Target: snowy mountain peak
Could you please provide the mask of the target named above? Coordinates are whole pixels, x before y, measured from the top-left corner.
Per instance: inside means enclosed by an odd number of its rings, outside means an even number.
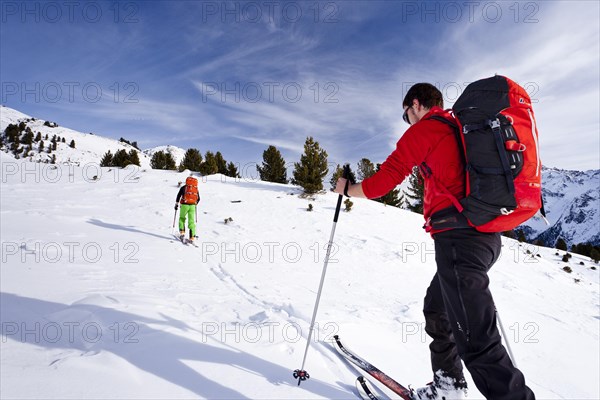
[[[175,161],[176,165],[179,165],[185,156],[186,150],[176,146],[170,145],[160,146],[144,150],[143,153],[147,155],[150,159],[156,153],[160,151],[164,153],[170,153]]]
[[[594,245],[600,245],[600,170],[576,171],[553,168],[542,168],[543,196],[548,219],[550,223],[550,228],[540,218],[533,218],[524,224],[526,234],[530,240],[541,240],[547,245],[552,246],[560,236],[570,245],[589,242]]]
[[[150,168],[150,157],[126,143],[91,133],[84,133],[60,126],[57,122],[43,120],[35,118],[3,105],[0,109],[0,132],[4,132],[9,125],[18,125],[23,124],[24,132],[30,131],[34,137],[32,144],[21,143],[13,152],[18,158],[36,162],[53,162],[57,164],[83,165],[92,163],[99,164],[104,154],[110,150],[114,155],[118,150],[136,151],[140,160],[140,168]],[[58,139],[54,149],[50,141],[55,137]],[[73,141],[74,147],[70,146]]]

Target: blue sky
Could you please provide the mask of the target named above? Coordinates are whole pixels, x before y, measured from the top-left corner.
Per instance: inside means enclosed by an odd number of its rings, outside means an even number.
[[[449,108],[468,82],[498,73],[506,75],[525,86],[535,103],[544,165],[569,169],[600,169],[600,50],[599,3],[595,1],[480,2],[312,1],[272,1],[240,2],[212,1],[70,2],[1,1],[0,72],[2,103],[25,113],[84,132],[137,141],[143,149],[168,144],[222,152],[227,160],[243,164],[261,161],[262,152],[271,143],[279,148],[288,163],[298,161],[306,136],[314,136],[328,153],[331,163],[356,162],[363,157],[382,163],[407,127],[402,121],[402,98],[412,83],[427,81],[439,86]]]

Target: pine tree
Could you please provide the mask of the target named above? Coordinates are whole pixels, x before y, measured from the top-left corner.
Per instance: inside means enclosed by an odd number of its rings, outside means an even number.
[[[66,140],[63,136],[62,141],[62,143],[66,143]]]
[[[199,172],[203,175],[210,175],[214,174],[218,172],[218,168],[217,161],[215,155],[211,151],[207,151],[205,154],[205,158],[203,163],[201,165],[200,170]]]
[[[151,159],[151,168],[156,169],[166,169],[165,166],[166,165],[165,158],[165,154],[163,151],[159,151],[155,153],[154,153]]]
[[[224,175],[227,175],[227,162],[219,151],[217,151],[215,155],[215,160],[217,167],[217,172]]]
[[[128,159],[126,165],[126,166],[132,164],[138,166],[140,166],[140,162],[139,158],[138,151],[132,148],[128,154]]]
[[[280,152],[275,146],[270,145],[263,153],[263,159],[262,166],[257,166],[257,171],[259,172],[260,178],[263,181],[278,183],[288,183],[287,177],[287,173],[285,165],[285,161]]]
[[[335,189],[336,185],[338,179],[343,176],[343,167],[341,167],[338,163],[330,181],[331,188],[332,192]],[[350,167],[350,178],[349,176],[350,183],[354,183],[356,182],[356,178],[354,172],[353,172]]]
[[[164,169],[169,170],[176,170],[177,168],[176,163],[173,157],[170,152],[166,152],[165,157],[165,164]]]
[[[517,233],[517,240],[522,243],[527,241],[525,234],[523,230],[518,230]]]
[[[405,201],[405,205],[408,210],[421,214],[423,214],[424,190],[424,181],[419,172],[417,167],[414,167],[412,173],[409,177],[409,186],[408,188],[409,192],[404,192],[404,195],[409,198]]]
[[[72,139],[69,145],[71,148],[75,148],[75,141],[73,140]]]
[[[100,164],[101,167],[109,167],[113,166],[112,164],[113,160],[113,156],[110,150],[106,152],[102,158]]]
[[[590,253],[590,258],[596,262],[600,261],[600,251],[596,248],[592,248],[592,249]]]
[[[344,211],[347,212],[351,211],[351,209],[354,203],[348,198],[347,197],[344,201],[345,209]]]
[[[390,206],[397,207],[401,207],[405,202],[404,196],[400,194],[400,189],[393,189],[385,195],[379,198],[373,199],[376,201]],[[376,171],[379,171],[381,164],[378,163],[376,167]]]
[[[191,148],[187,150],[181,163],[180,162],[179,170],[182,171],[186,169],[197,172],[200,171],[202,162],[202,157],[199,151],[195,148]]]
[[[572,247],[572,252],[573,252],[586,256],[591,257],[591,253],[594,248],[591,243],[587,242],[587,243],[574,244]]]
[[[241,177],[238,172],[238,170],[236,166],[233,162],[229,162],[227,166],[227,173],[224,175],[234,178],[241,178]]]
[[[26,145],[32,145],[34,137],[32,132],[30,131],[28,131],[24,136],[22,140],[22,143]]]
[[[20,146],[20,141],[18,136],[17,136],[12,143],[10,148],[13,153],[13,154],[17,154],[18,151]],[[41,145],[39,152],[43,151],[43,145]]]
[[[40,141],[38,149],[39,154],[40,153],[44,151],[44,141],[42,141],[44,140]]]
[[[555,248],[560,250],[567,251],[567,245],[564,239],[559,237],[557,241],[556,240]]]
[[[121,149],[114,154],[112,162],[112,166],[117,167],[123,168],[124,167],[128,164],[129,160],[129,156],[126,151],[127,150]]]
[[[41,141],[42,139],[41,134],[39,131],[35,137],[34,141],[37,142]]]
[[[10,124],[6,127],[5,132],[5,134],[7,138],[8,143],[14,143],[15,141],[19,141],[21,131],[18,125],[14,124]]]
[[[400,189],[393,189],[385,195],[379,198],[374,199],[375,201],[391,206],[401,208],[405,201],[404,196],[400,194]]]
[[[132,142],[122,137],[119,139],[120,142],[128,144],[134,147],[135,149],[140,150],[138,146],[136,141]]]
[[[365,158],[363,158],[358,162],[357,167],[357,172],[358,178],[361,182],[362,181],[370,177],[375,174],[376,170],[375,166],[374,165],[369,159]]]
[[[325,150],[320,148],[319,143],[315,141],[312,137],[307,137],[304,146],[304,154],[302,155],[299,163],[294,163],[294,167],[292,183],[301,186],[306,194],[313,194],[323,190],[323,179],[327,174],[329,170],[327,166],[327,154]]]

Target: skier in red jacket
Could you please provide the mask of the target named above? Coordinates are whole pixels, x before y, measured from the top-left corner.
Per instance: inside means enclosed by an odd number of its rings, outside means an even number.
[[[533,392],[526,386],[523,374],[514,366],[501,342],[501,338],[497,328],[495,307],[489,288],[488,271],[500,256],[501,242],[500,233],[482,233],[472,228],[455,213],[446,219],[441,211],[452,207],[454,198],[463,198],[465,190],[464,166],[455,131],[451,126],[435,118],[444,118],[452,121],[452,116],[443,110],[443,99],[440,91],[429,83],[417,83],[410,88],[403,101],[404,119],[411,126],[397,142],[396,148],[373,176],[360,183],[349,185],[345,193],[346,179],[340,178],[337,182],[335,192],[351,197],[376,198],[383,196],[400,184],[412,171],[413,167],[418,166],[422,174],[431,174],[436,179],[425,179],[423,211],[426,222],[425,228],[434,238],[437,271],[426,293],[424,304],[425,330],[432,339],[430,346],[433,374],[433,383],[416,390],[415,399],[460,399],[466,392],[467,386],[463,373],[461,359],[470,373],[478,389],[488,400],[535,400]]]

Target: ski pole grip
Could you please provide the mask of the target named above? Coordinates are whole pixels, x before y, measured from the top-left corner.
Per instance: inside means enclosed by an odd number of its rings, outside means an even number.
[[[350,181],[349,182],[350,175],[350,168],[349,164],[345,164],[343,168],[343,172],[342,177],[346,179],[345,190],[343,191],[347,193],[347,191]],[[343,198],[343,195],[340,194],[338,197],[335,213],[334,218],[334,223],[337,223],[340,211]]]

